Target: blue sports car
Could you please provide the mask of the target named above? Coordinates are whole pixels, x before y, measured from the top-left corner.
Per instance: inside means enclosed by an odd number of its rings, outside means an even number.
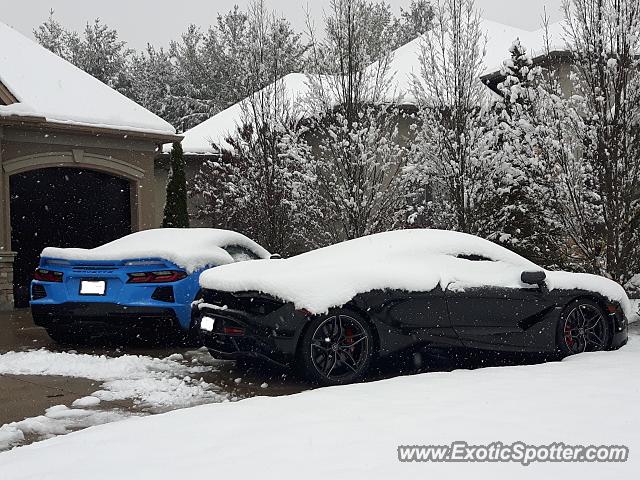
[[[93,249],[45,248],[31,286],[31,307],[34,323],[45,328],[52,339],[61,343],[83,342],[92,338],[124,333],[128,335],[154,334],[154,338],[175,338],[176,333],[187,335],[191,329],[192,303],[199,291],[199,275],[206,269],[234,262],[270,258],[269,252],[242,234],[226,230],[196,228],[192,229],[158,229],[138,232]]]

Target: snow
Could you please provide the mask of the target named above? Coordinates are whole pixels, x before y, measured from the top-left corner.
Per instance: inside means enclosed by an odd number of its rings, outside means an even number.
[[[269,252],[245,236],[236,232],[218,229],[200,228],[189,229],[154,229],[137,232],[101,246],[91,249],[46,247],[42,253],[42,257],[65,260],[108,261],[159,259],[170,261],[191,273],[207,266],[213,266],[222,265],[235,262],[233,258],[223,247],[236,246],[246,248],[254,252],[261,258],[269,258]]]
[[[640,461],[632,452],[626,463],[538,463],[525,467],[515,463],[398,463],[397,445],[449,444],[455,440],[478,444],[523,442],[536,445],[557,443],[589,445],[627,445],[633,453],[640,448],[640,344],[640,338],[633,334],[628,345],[619,351],[588,353],[547,364],[427,373],[362,384],[319,389],[284,397],[259,397],[232,403],[207,405],[95,427],[0,454],[0,471],[11,480],[87,478],[104,480],[122,477],[164,479],[209,477],[213,471],[219,478],[236,478],[240,467],[244,478],[276,479],[298,478],[303,471],[306,479],[343,478],[441,478],[508,479],[574,478],[589,479],[637,477]]]
[[[429,291],[440,285],[442,289],[459,290],[483,286],[514,288],[526,287],[520,280],[522,271],[543,271],[541,267],[498,245],[475,236],[462,233],[438,230],[415,229],[381,233],[341,243],[282,260],[239,263],[205,271],[200,278],[201,287],[225,291],[259,291],[294,304],[297,309],[306,309],[312,313],[323,313],[332,307],[344,305],[358,294],[379,289],[395,289],[411,291]],[[622,287],[610,280],[592,275],[547,271],[547,284],[550,289],[574,288],[595,291],[614,301],[619,302],[629,317],[631,312],[629,301]],[[474,261],[457,257],[462,254],[483,256],[494,261]]]
[[[144,356],[128,355],[117,357],[98,356],[41,350],[21,352],[10,352],[0,355],[0,374],[25,375],[54,375],[90,379],[102,382],[99,390],[81,400],[77,406],[86,407],[95,405],[101,401],[113,401],[129,399],[138,405],[160,409],[177,408],[209,401],[222,401],[225,397],[213,391],[213,385],[190,378],[190,376],[210,370],[212,368],[197,365],[193,366],[186,366],[179,362],[168,358],[161,359]]]
[[[41,439],[50,438],[54,436],[66,434],[73,430],[122,420],[131,416],[131,414],[116,410],[107,411],[89,410],[77,408],[71,409],[62,404],[46,409],[45,414],[0,426],[0,452],[24,441],[26,436],[35,436]]]
[[[0,426],[0,451],[21,443],[28,435],[43,438],[65,434],[77,429],[121,420],[133,414],[115,409],[97,409],[101,402],[130,401],[144,412],[159,412],[212,402],[223,402],[232,399],[229,395],[221,393],[217,387],[202,380],[201,375],[216,369],[207,353],[207,361],[203,362],[199,357],[201,351],[187,352],[192,357],[188,363],[182,354],[174,354],[162,359],[144,356],[128,355],[111,357],[42,350],[21,352],[10,352],[0,355],[0,374],[25,375],[51,375],[92,379],[101,383],[93,394],[73,401],[72,408],[62,405],[49,408],[43,415]]]
[[[544,54],[546,50],[544,35],[544,29],[529,31],[488,20],[482,19],[481,28],[487,35],[486,55],[484,59],[484,75],[499,71],[503,62],[509,55],[509,49],[517,37],[523,44],[532,54],[534,58]],[[232,150],[226,139],[242,121],[243,115],[242,101],[241,101],[186,132],[182,144],[185,154],[219,154],[221,149]],[[415,105],[417,101],[412,94],[412,83],[414,76],[420,74],[420,55],[422,38],[419,37],[399,48],[394,52],[389,67],[391,82],[386,94],[386,101],[402,105]],[[292,101],[298,103],[309,95],[309,87],[306,74],[294,73],[286,76],[280,80]],[[550,25],[549,31],[551,51],[564,50],[563,33],[563,22]],[[165,144],[164,149],[165,153],[171,152],[171,144]],[[265,89],[274,89],[272,84]],[[376,69],[375,64],[368,68]]]
[[[144,133],[154,135],[173,135],[176,131],[170,124],[81,70],[42,47],[0,21],[0,43],[3,47],[0,51],[0,81],[20,103],[0,107],[0,117],[17,116],[44,117],[50,123],[93,127]]]
[[[102,402],[101,401],[100,399],[94,396],[86,396],[76,400],[72,403],[73,408],[74,407],[93,407],[98,405]]]

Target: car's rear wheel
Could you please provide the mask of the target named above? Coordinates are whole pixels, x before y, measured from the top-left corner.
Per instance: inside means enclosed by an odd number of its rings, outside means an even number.
[[[566,307],[559,321],[557,335],[557,342],[560,352],[566,356],[581,353],[605,350],[609,346],[611,338],[611,328],[610,323],[603,311],[595,302],[585,299],[578,299]]]
[[[362,379],[369,368],[374,352],[373,334],[369,324],[351,312],[343,310],[339,310],[314,318],[305,332],[300,344],[298,361],[304,376],[312,382],[321,385],[337,385],[353,383]]]

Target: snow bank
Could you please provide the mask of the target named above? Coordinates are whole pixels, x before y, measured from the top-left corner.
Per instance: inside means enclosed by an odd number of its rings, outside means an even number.
[[[212,369],[200,365],[188,366],[168,358],[161,359],[144,356],[128,355],[117,357],[98,356],[41,350],[21,352],[10,352],[0,355],[0,374],[27,375],[55,375],[90,379],[102,382],[101,389],[91,394],[97,401],[109,401],[131,399],[136,404],[157,409],[178,408],[213,401],[224,401],[227,397],[213,391],[214,386],[190,377]],[[88,406],[95,401],[85,398],[81,406]]]
[[[640,442],[640,337],[633,335],[628,346],[614,352],[587,353],[559,362],[528,366],[503,367],[430,373],[350,386],[319,389],[285,397],[248,399],[235,403],[209,405],[95,427],[0,454],[0,471],[11,480],[87,478],[98,480],[127,477],[163,480],[217,476],[221,478],[249,478],[271,479],[300,478],[302,471],[305,479],[348,478],[388,479],[393,478],[441,478],[506,479],[579,478],[583,479],[636,478],[640,463],[637,453]],[[397,445],[448,444],[454,440],[476,444],[521,442],[546,445],[556,442],[587,445],[627,445],[632,453],[627,463],[539,463],[524,467],[519,464],[487,463],[400,463],[397,459]]]
[[[322,313],[335,306],[342,306],[358,294],[378,289],[397,289],[411,291],[429,291],[440,285],[443,289],[460,290],[483,286],[521,288],[526,286],[520,280],[522,271],[539,271],[544,269],[520,256],[491,242],[471,235],[449,231],[417,229],[382,233],[345,242],[279,261],[259,261],[234,264],[206,271],[200,277],[201,287],[226,291],[259,291],[295,304],[296,308],[304,308],[313,313]],[[629,302],[623,289],[616,283],[598,276],[560,272],[546,272],[550,289],[577,288],[596,291],[613,300],[621,302],[624,308],[630,310]],[[473,255],[487,258],[493,261],[471,261],[458,255]]]
[[[63,435],[75,430],[122,420],[131,416],[131,414],[117,410],[106,411],[88,410],[78,408],[70,409],[64,405],[57,405],[46,410],[45,414],[0,426],[0,452],[24,441],[26,436],[34,436],[44,440],[59,435]]]
[[[155,259],[164,259],[172,262],[190,273],[208,266],[215,266],[233,263],[233,258],[223,247],[238,246],[246,248],[256,253],[261,258],[269,258],[269,252],[245,236],[236,232],[226,230],[202,228],[192,228],[190,229],[156,229],[141,231],[92,249],[68,248],[60,248],[48,247],[43,250],[42,257],[67,260],[111,261],[126,260]]]
[[[0,22],[0,69],[0,81],[20,103],[0,107],[0,116],[20,116],[43,117],[52,123],[88,126],[163,135],[175,134],[175,129],[167,122],[51,52],[4,24]]]

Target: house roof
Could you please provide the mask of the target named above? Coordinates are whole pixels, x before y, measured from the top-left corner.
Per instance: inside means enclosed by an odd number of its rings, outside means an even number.
[[[78,68],[54,54],[0,21],[0,87],[9,101],[0,102],[0,122],[45,123],[60,127],[88,129],[107,132],[114,131],[138,134],[161,141],[177,139],[174,128],[167,122]]]
[[[481,29],[486,33],[487,40],[482,78],[500,71],[504,60],[509,56],[508,50],[516,39],[520,39],[524,47],[530,51],[533,57],[538,57],[546,52],[545,34],[544,29],[529,31],[488,20],[482,19]],[[242,106],[243,100],[186,132],[182,143],[185,154],[217,154],[222,149],[232,149],[225,140],[242,121]],[[416,100],[412,92],[412,84],[414,76],[420,73],[421,36],[394,50],[389,69],[393,79],[386,95],[387,102],[405,105],[416,105]],[[281,80],[292,99],[302,99],[308,95],[309,89],[306,75],[297,73],[285,76]],[[563,23],[550,24],[549,37],[551,51],[557,51],[565,48],[563,40]],[[164,150],[170,151],[170,144]],[[368,68],[376,68],[374,64]]]
[[[232,149],[225,139],[239,126],[243,117],[243,111],[249,99],[245,99],[220,112],[204,122],[185,132],[182,144],[184,153],[193,155],[218,153],[222,149]],[[305,74],[299,73],[294,73],[284,76],[279,81],[278,90],[284,92],[292,103],[296,103],[308,94],[307,78]],[[256,95],[274,88],[274,83],[259,91]],[[171,150],[171,144],[165,144],[164,149],[165,153]]]

